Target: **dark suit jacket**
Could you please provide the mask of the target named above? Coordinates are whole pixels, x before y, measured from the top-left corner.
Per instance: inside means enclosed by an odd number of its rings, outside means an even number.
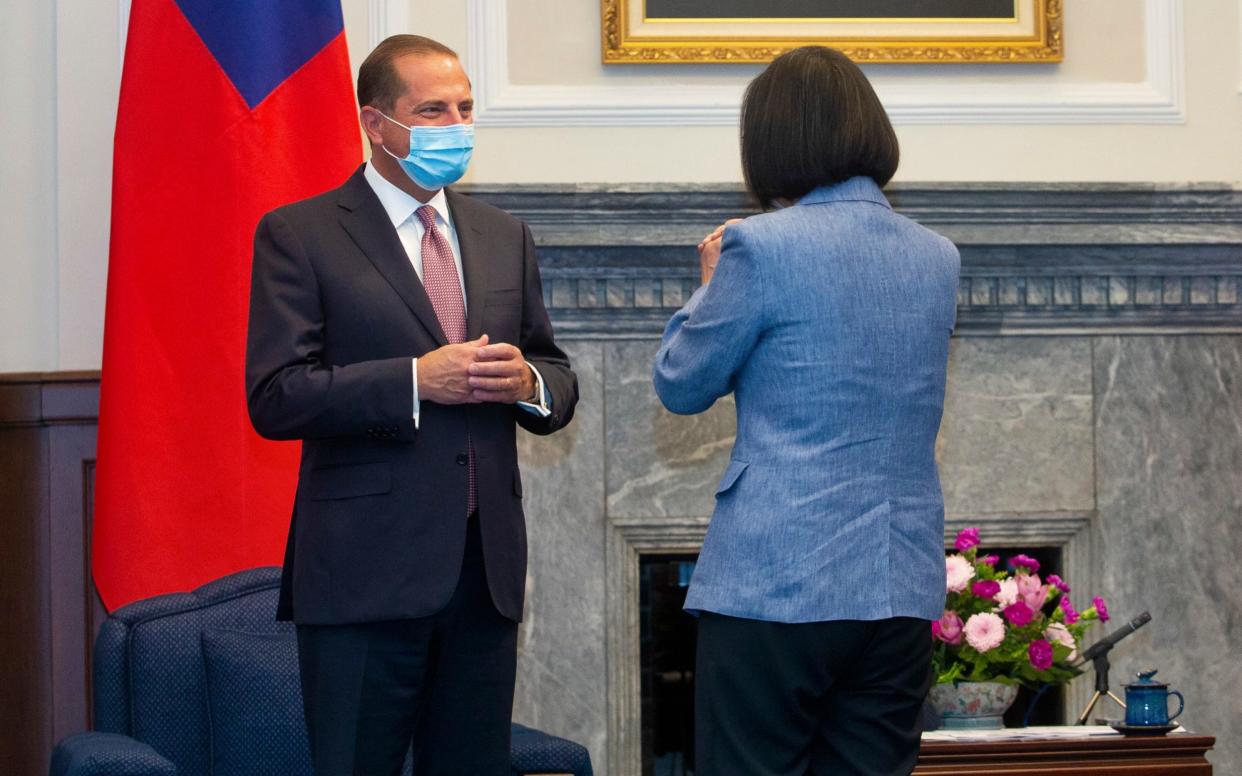
[[[432,306],[384,209],[359,169],[340,189],[269,212],[258,225],[254,251],[246,372],[249,413],[257,432],[270,439],[303,440],[298,486],[286,553],[279,617],[305,624],[336,624],[422,617],[442,609],[456,588],[466,533],[467,433],[476,449],[479,514],[489,586],[497,610],[509,619],[521,619],[526,565],[526,537],[515,440],[517,424],[536,434],[549,434],[570,422],[579,392],[566,355],[556,346],[545,308],[532,236],[525,224],[498,209],[448,190],[447,199],[460,245],[466,291],[468,337],[515,344],[543,376],[553,410],[545,419],[512,405],[484,404],[449,406],[423,401],[417,431],[413,423],[411,360],[447,343]]]

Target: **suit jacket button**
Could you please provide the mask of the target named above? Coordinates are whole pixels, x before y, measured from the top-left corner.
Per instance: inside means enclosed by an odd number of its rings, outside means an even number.
[[[468,455],[464,453],[459,453],[456,457],[456,461],[457,465],[462,466],[466,466],[468,463]]]

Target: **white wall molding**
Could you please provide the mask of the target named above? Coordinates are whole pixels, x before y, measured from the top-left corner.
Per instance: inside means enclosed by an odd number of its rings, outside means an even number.
[[[1137,82],[943,84],[929,83],[879,86],[878,90],[894,122],[905,124],[1176,124],[1185,122],[1183,0],[1145,0],[1145,81]],[[522,85],[510,83],[508,67],[507,0],[468,0],[468,60],[475,89],[477,122],[487,126],[671,125],[736,125],[743,87],[739,84],[725,86],[624,84],[556,85]]]
[[[409,3],[401,0],[368,0],[368,51],[373,50],[378,44],[391,35],[409,31]]]

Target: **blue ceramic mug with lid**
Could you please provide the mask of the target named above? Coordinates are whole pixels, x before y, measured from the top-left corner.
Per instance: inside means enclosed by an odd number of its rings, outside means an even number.
[[[1156,669],[1138,672],[1138,681],[1125,685],[1126,707],[1126,724],[1130,726],[1165,726],[1182,713],[1184,706],[1184,699],[1181,693],[1175,690],[1170,690],[1167,684],[1155,680]],[[1167,712],[1169,695],[1176,696],[1179,703],[1177,711],[1171,715]]]

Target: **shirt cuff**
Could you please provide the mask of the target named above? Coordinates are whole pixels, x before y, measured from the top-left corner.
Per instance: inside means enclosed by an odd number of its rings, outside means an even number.
[[[517,402],[517,406],[540,417],[548,417],[551,413],[551,397],[547,390],[541,374],[534,365],[526,362],[534,376],[537,384],[536,396],[538,397],[538,402]]]
[[[412,417],[415,429],[418,430],[419,426],[419,419],[420,405],[418,393],[417,364],[418,359],[413,357],[412,362]]]

